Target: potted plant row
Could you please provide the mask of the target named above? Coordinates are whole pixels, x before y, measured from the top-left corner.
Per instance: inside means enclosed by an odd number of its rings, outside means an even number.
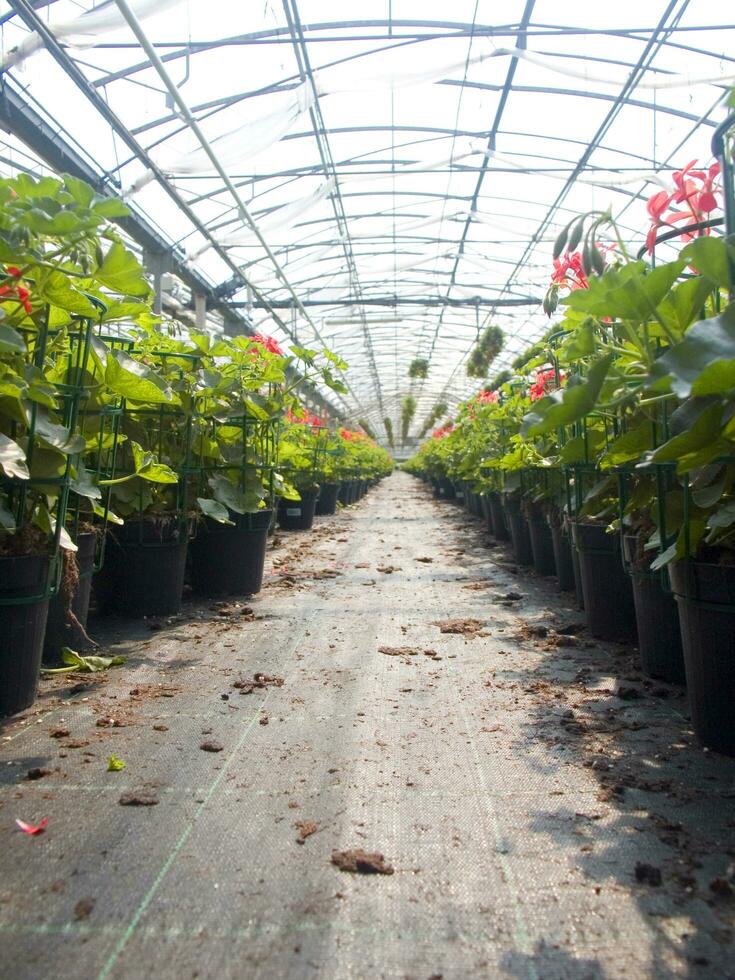
[[[686,681],[695,731],[707,746],[735,755],[735,379],[735,305],[732,300],[735,251],[730,227],[720,234],[711,219],[732,187],[720,188],[718,163],[700,170],[693,163],[674,175],[672,191],[656,193],[649,203],[651,230],[641,256],[630,254],[610,215],[595,213],[575,219],[561,233],[555,247],[554,270],[545,308],[556,320],[543,339],[514,364],[514,375],[495,391],[485,391],[461,407],[456,419],[424,444],[408,468],[434,479],[461,483],[486,502],[487,526],[499,536],[509,530],[518,563],[557,577],[561,588],[577,586],[592,634],[604,638],[637,640],[644,671],[672,682]],[[667,239],[665,262],[657,240]]]

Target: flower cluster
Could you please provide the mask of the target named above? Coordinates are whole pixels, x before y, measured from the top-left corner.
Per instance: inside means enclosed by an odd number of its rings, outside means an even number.
[[[449,423],[435,430],[432,434],[432,439],[441,439],[451,434],[454,430],[454,425],[451,423]]]
[[[481,405],[494,404],[498,402],[499,398],[499,393],[495,391],[484,390],[477,395],[475,401]]]
[[[20,284],[20,279],[22,274],[20,269],[14,266],[8,266],[5,273],[11,278],[0,286],[0,302],[7,300],[15,300],[20,303],[27,314],[31,314],[33,310],[30,298],[30,292],[28,288]]]
[[[354,442],[367,440],[368,438],[364,433],[341,428],[338,433],[344,440]]]
[[[552,367],[551,369],[541,370],[537,372],[535,380],[529,390],[530,400],[535,401],[543,397],[556,387],[556,372]],[[564,379],[564,375],[560,373],[560,384]]]
[[[571,253],[567,250],[562,256],[553,260],[554,270],[551,277],[551,284],[567,288],[572,290],[589,288],[589,282],[584,270],[582,257],[579,250]]]
[[[262,346],[266,351],[279,356],[284,356],[284,352],[276,340],[272,337],[256,333],[250,338],[253,342]]]
[[[289,408],[286,414],[287,421],[296,424],[309,425],[315,427],[325,427],[326,421],[319,416],[310,412],[305,408],[301,407],[296,414]]]
[[[718,197],[721,193],[721,188],[717,181],[720,174],[720,166],[718,162],[713,163],[706,171],[692,169],[697,161],[693,159],[681,170],[673,173],[674,189],[670,191],[662,190],[651,196],[647,203],[647,209],[651,222],[646,241],[646,247],[649,254],[653,252],[659,230],[664,227],[674,228],[681,223],[685,225],[694,224],[707,220],[710,214],[719,204]],[[690,232],[683,232],[681,238],[687,242],[696,236]],[[703,229],[696,234],[709,234],[709,229]],[[685,205],[681,208],[676,208],[671,205]]]

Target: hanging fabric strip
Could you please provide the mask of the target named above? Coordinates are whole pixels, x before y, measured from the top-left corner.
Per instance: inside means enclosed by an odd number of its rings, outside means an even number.
[[[290,98],[286,106],[271,112],[259,119],[239,123],[236,128],[210,140],[210,146],[217,155],[222,166],[226,168],[254,157],[277,143],[309,109],[313,103],[314,97],[311,87],[302,84]],[[212,163],[203,147],[198,147],[190,151],[173,153],[166,151],[165,147],[159,152],[154,151],[151,155],[158,167],[165,173],[177,175],[188,175],[205,173],[214,171]],[[129,198],[146,186],[155,176],[151,170],[147,170],[124,192],[123,197]]]
[[[292,224],[300,217],[312,209],[335,190],[335,178],[330,178],[318,187],[316,191],[309,195],[282,206],[263,219],[257,221],[259,230],[265,234]],[[221,244],[228,246],[252,244],[254,234],[250,226],[243,226],[236,231],[219,238]]]
[[[255,221],[260,232],[264,235],[283,228],[292,226],[295,221],[313,208],[335,190],[335,178],[331,178],[318,187],[316,191],[311,194],[290,203],[282,206],[262,220]],[[244,224],[235,231],[225,235],[217,236],[218,243],[225,247],[249,247],[258,243],[254,232],[248,225]],[[207,242],[188,255],[189,260],[194,261],[212,246]]]
[[[47,26],[57,40],[70,42],[74,47],[93,47],[101,36],[125,26],[124,16],[114,2],[110,2],[90,10],[71,20],[57,23],[52,22]],[[1,66],[0,70],[20,65],[45,45],[38,33],[32,33],[27,39],[8,53]],[[131,0],[130,5],[138,19],[143,20],[181,2],[181,0]]]
[[[324,81],[325,75],[321,73],[320,82],[324,89],[324,94],[369,91],[385,88],[400,88],[440,81],[449,75],[495,58],[517,58],[527,61],[557,74],[589,81],[620,86],[626,81],[625,77],[614,77],[563,67],[558,63],[560,59],[534,53],[525,49],[499,47],[466,60],[453,62],[421,72],[386,72],[378,75],[348,80],[341,83],[337,80],[333,86]],[[664,89],[709,84],[731,85],[735,79],[734,74],[702,77],[673,73],[665,79],[638,82],[636,87],[651,89]]]

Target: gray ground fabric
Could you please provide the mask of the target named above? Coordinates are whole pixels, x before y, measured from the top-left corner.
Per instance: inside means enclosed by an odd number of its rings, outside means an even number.
[[[0,976],[13,980],[33,978],[406,978],[734,978],[735,763],[696,746],[680,691],[641,677],[629,648],[594,643],[578,628],[580,613],[545,580],[517,570],[506,550],[490,546],[481,523],[453,504],[433,501],[423,484],[397,473],[357,505],[319,522],[314,534],[279,533],[269,555],[267,586],[258,598],[225,604],[187,603],[183,616],[165,622],[92,624],[110,650],[129,653],[129,663],[99,676],[79,675],[44,681],[36,707],[3,728],[0,745]],[[355,875],[329,862],[333,849],[361,848],[385,854],[394,875]],[[434,622],[460,617],[482,621],[480,635],[444,633]],[[234,685],[260,671],[285,680],[247,694]],[[46,833],[30,838],[15,827],[16,817],[34,822],[48,816]],[[153,795],[157,806],[120,806],[124,793]],[[316,831],[299,844],[299,821],[317,824]],[[122,772],[106,771],[112,753],[127,762]],[[26,776],[32,766],[51,770],[36,781]],[[220,743],[221,752],[200,749],[206,741]]]

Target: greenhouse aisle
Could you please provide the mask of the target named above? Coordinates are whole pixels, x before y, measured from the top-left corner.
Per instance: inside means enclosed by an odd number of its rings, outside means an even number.
[[[93,677],[77,675],[45,682],[37,706],[3,730],[0,805],[0,974],[10,978],[234,978],[248,977],[533,978],[729,977],[734,972],[732,863],[735,859],[735,762],[698,749],[685,719],[685,702],[676,689],[647,681],[636,671],[631,650],[589,641],[572,606],[545,581],[519,574],[505,550],[490,546],[480,523],[453,504],[435,502],[420,482],[398,472],[357,505],[321,522],[312,535],[279,533],[270,552],[267,588],[250,603],[189,604],[176,620],[134,625],[117,622],[106,638],[110,650],[130,656],[126,665]],[[353,874],[332,862],[333,851],[381,852],[387,874]],[[44,833],[29,837],[15,828],[15,819],[49,821]],[[107,772],[111,754],[125,761],[125,770]]]

